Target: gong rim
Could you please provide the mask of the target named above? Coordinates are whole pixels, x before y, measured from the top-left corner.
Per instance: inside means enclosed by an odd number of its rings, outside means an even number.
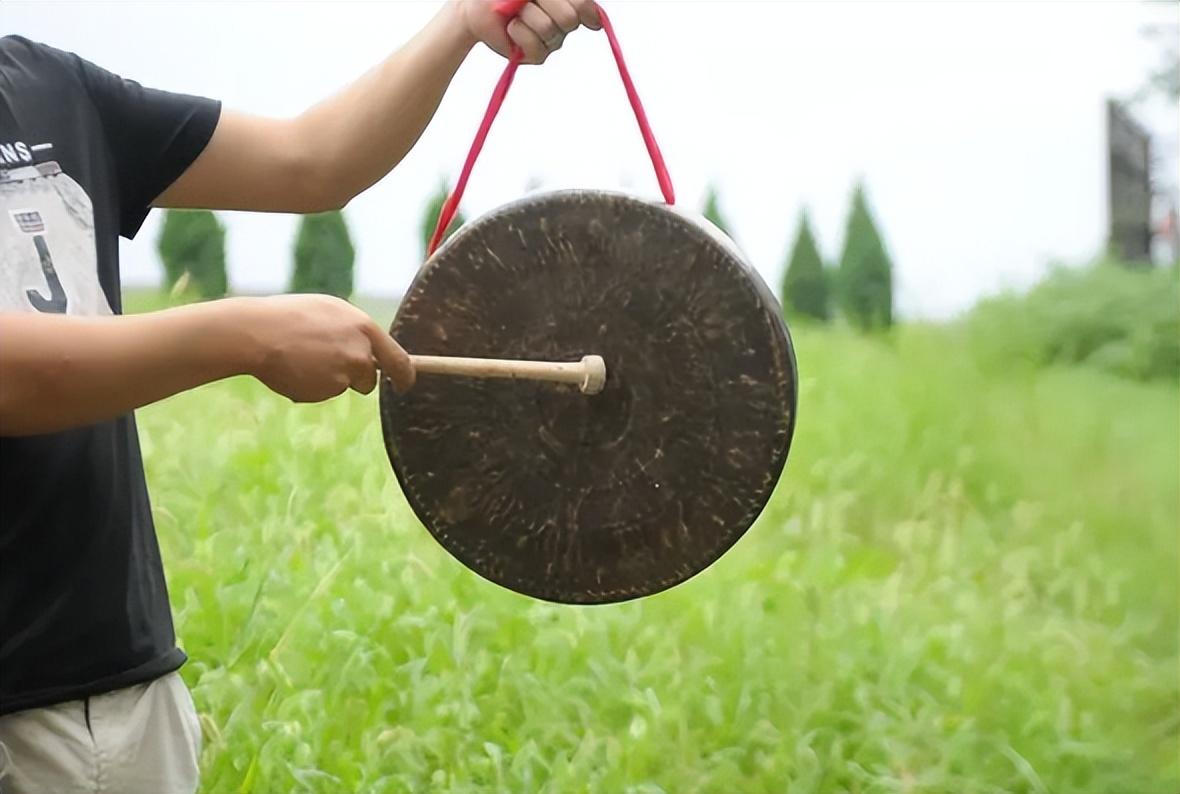
[[[486,569],[462,543],[455,542],[437,529],[431,502],[411,481],[397,440],[396,397],[388,381],[382,380],[379,397],[379,409],[386,454],[406,501],[421,524],[444,551],[482,579],[516,594],[548,602],[569,605],[605,605],[643,598],[673,589],[711,568],[743,538],[763,514],[780,481],[788,459],[797,423],[799,395],[797,362],[794,344],[779,301],[737,245],[727,235],[698,213],[613,191],[561,190],[533,194],[490,211],[469,222],[449,237],[419,269],[405,292],[389,330],[395,338],[407,311],[451,251],[464,245],[468,237],[477,234],[485,226],[520,211],[564,201],[584,201],[588,198],[631,205],[646,211],[668,212],[693,229],[703,232],[701,243],[722,248],[729,263],[736,266],[765,314],[774,350],[785,375],[788,417],[767,472],[767,483],[742,519],[724,530],[724,541],[716,543],[708,553],[700,554],[689,567],[625,587],[598,591],[586,588],[576,591],[539,585],[510,576],[499,576]]]

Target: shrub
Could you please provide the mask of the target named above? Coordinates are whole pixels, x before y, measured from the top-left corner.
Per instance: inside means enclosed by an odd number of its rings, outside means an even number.
[[[1023,296],[1009,293],[983,301],[968,316],[966,326],[975,351],[986,365],[1009,367],[1022,362],[1037,365],[1062,364],[1087,364],[1137,380],[1180,378],[1180,282],[1174,269],[1138,269],[1105,262],[1082,268],[1055,267],[1046,278]]]
[[[426,259],[428,255],[429,244],[439,220],[441,211],[444,204],[451,192],[451,188],[447,182],[442,181],[428,200],[420,224],[421,248],[422,260]],[[442,238],[440,245],[466,222],[460,207],[456,212]]]
[[[850,323],[862,330],[869,330],[890,327],[893,322],[892,263],[886,251],[868,205],[863,184],[858,184],[855,190],[847,223],[844,247],[836,280],[837,292],[842,313]]]
[[[290,288],[291,292],[305,293],[310,292],[327,294],[346,299],[353,293],[355,252],[343,214],[339,209],[328,212],[304,215],[298,231],[294,254],[294,266]]]
[[[730,226],[728,222],[721,213],[718,192],[714,186],[710,185],[708,189],[702,211],[702,215],[724,233],[728,236],[732,237]]]
[[[157,244],[165,275],[165,289],[171,291],[180,281],[185,291],[191,290],[204,299],[223,297],[228,291],[225,249],[225,230],[212,211],[204,210],[180,210],[170,209],[165,212],[163,224]]]
[[[808,216],[805,210],[801,215],[795,240],[785,272],[782,289],[784,311],[789,316],[807,317],[822,321],[828,320],[830,316],[830,303],[828,276],[812,232]]]

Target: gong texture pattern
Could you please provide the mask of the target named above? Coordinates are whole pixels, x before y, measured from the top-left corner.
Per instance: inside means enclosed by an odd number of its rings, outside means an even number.
[[[573,191],[537,195],[499,209],[463,227],[422,267],[403,300],[390,332],[414,354],[576,361],[588,353],[605,357],[606,389],[592,397],[560,384],[421,375],[411,392],[397,396],[386,381],[380,389],[382,426],[390,462],[415,513],[443,547],[475,572],[518,593],[556,602],[589,604],[621,601],[655,593],[682,582],[712,564],[742,536],[764,508],[785,464],[796,418],[795,356],[776,299],[729,241],[702,221],[673,208],[614,193]]]

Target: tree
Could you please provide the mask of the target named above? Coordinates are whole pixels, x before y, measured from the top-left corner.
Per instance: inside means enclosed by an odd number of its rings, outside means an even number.
[[[1175,13],[1179,4],[1173,2],[1157,6],[1170,16],[1169,21],[1146,25],[1141,31],[1141,35],[1153,41],[1156,46],[1156,64],[1151,70],[1145,84],[1138,90],[1136,98],[1141,99],[1153,96],[1175,103],[1180,97],[1180,50],[1177,46],[1180,25],[1176,21]],[[1171,5],[1171,12],[1167,10]]]
[[[290,292],[329,294],[346,300],[353,293],[355,252],[343,214],[339,209],[326,212],[304,215],[301,220],[296,240],[294,254],[294,267],[290,287]]]
[[[421,222],[422,260],[426,259],[428,255],[429,244],[439,220],[442,207],[452,191],[450,186],[445,180],[440,182],[438,187],[429,199],[424,211]],[[442,243],[465,223],[465,218],[459,208],[443,236]]]
[[[203,299],[220,298],[228,292],[225,249],[225,229],[213,213],[207,210],[180,210],[168,209],[165,214],[161,232],[157,241],[157,248],[164,268],[166,289],[172,290],[182,278]]]
[[[729,225],[720,212],[718,192],[715,186],[710,185],[707,192],[702,212],[703,216],[716,226],[728,236],[732,236],[730,230]]]
[[[893,321],[892,276],[892,264],[886,251],[868,205],[863,183],[858,183],[854,192],[846,230],[845,241],[836,282],[840,306],[846,319],[862,330],[890,327]]]
[[[787,314],[826,321],[830,318],[830,302],[828,276],[812,232],[807,211],[801,213],[797,234],[784,275],[782,291],[784,309]]]

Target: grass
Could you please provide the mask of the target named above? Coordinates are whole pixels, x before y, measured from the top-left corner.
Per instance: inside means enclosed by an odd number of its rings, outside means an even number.
[[[744,792],[1026,792],[1174,794],[1180,785],[1177,645],[1180,399],[1176,383],[1139,384],[1083,369],[1022,369],[1001,377],[977,369],[954,329],[908,327],[888,340],[866,340],[836,331],[796,330],[802,387],[798,432],[785,475],[767,512],[736,548],[709,570],[671,592],[617,607],[567,608],[530,601],[487,584],[443,553],[407,509],[384,456],[375,398],[350,395],[323,405],[296,408],[244,379],[206,387],[139,412],[149,476],[181,642],[192,658],[184,669],[204,726],[203,790],[209,792]]]

